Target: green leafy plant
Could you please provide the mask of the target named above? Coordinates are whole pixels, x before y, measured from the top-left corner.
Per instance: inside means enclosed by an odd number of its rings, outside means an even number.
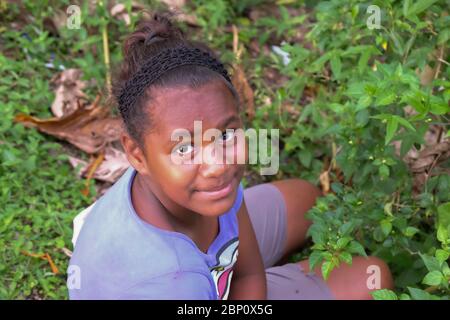
[[[354,256],[376,255],[387,262],[394,275],[396,289],[373,291],[374,299],[449,299],[450,201],[449,161],[437,165],[438,157],[426,168],[426,177],[419,184],[405,157],[410,151],[418,152],[426,147],[426,135],[434,128],[439,131],[440,142],[449,137],[450,72],[447,46],[450,35],[448,4],[443,0],[372,1],[380,10],[380,29],[367,28],[367,2],[355,0],[303,1],[265,1],[193,0],[185,10],[197,18],[198,28],[186,29],[194,38],[206,42],[221,55],[225,62],[234,62],[232,25],[236,25],[243,50],[241,63],[253,90],[256,108],[254,118],[245,120],[248,127],[280,130],[280,169],[277,175],[260,177],[261,182],[297,176],[317,184],[323,175],[330,181],[329,190],[307,214],[313,223],[309,231],[312,244],[291,257],[292,261],[309,258],[311,267],[320,266],[326,279],[337,266],[351,263]],[[65,11],[70,2],[27,1],[0,6],[1,51],[0,56],[0,112],[2,119],[0,126],[0,204],[2,208],[0,216],[0,298],[13,299],[67,298],[66,271],[69,257],[63,251],[71,248],[72,222],[74,216],[93,201],[80,192],[84,185],[67,161],[67,145],[13,122],[14,115],[21,112],[41,117],[50,117],[49,107],[54,98],[49,82],[60,66],[80,68],[86,80],[95,80],[85,92],[92,100],[98,92],[105,92],[108,67],[105,63],[105,50],[109,51],[111,67],[120,60],[122,37],[132,29],[138,16],[131,13],[131,1],[123,2],[131,19],[130,26],[111,15],[106,2],[92,8],[88,2],[81,3],[82,27],[76,31],[61,27],[56,38],[46,27],[45,21],[55,16],[57,10]],[[49,254],[60,273],[54,273],[47,261],[23,253]],[[271,49],[274,44],[289,55],[289,63]],[[250,13],[264,7],[269,13],[255,20]],[[160,1],[148,1],[149,8],[160,8]],[[260,171],[257,165],[249,168],[249,177]],[[95,185],[90,183],[91,194],[95,194]],[[106,36],[110,45],[103,45]]]

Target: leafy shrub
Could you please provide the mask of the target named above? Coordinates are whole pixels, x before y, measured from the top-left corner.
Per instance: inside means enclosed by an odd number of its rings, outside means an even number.
[[[448,162],[428,168],[426,180],[421,184],[415,183],[415,175],[403,158],[408,152],[425,146],[425,136],[430,127],[438,127],[448,140],[449,89],[448,42],[450,34],[448,8],[444,0],[371,1],[381,9],[381,29],[368,29],[367,2],[352,0],[309,1],[213,0],[192,0],[188,8],[197,18],[200,27],[192,35],[211,44],[227,62],[233,62],[231,24],[238,26],[240,43],[245,47],[241,63],[254,90],[256,109],[255,117],[246,123],[253,128],[280,128],[280,173],[262,180],[300,177],[317,184],[321,176],[330,181],[330,192],[319,200],[308,214],[315,224],[309,230],[313,244],[290,258],[294,261],[309,257],[312,266],[321,264],[325,278],[340,263],[351,263],[353,255],[375,255],[385,259],[394,273],[396,291],[382,290],[373,293],[376,299],[449,299],[450,209]],[[67,161],[65,145],[11,121],[18,111],[48,118],[53,97],[49,82],[59,65],[83,69],[85,79],[95,79],[95,84],[86,92],[93,98],[98,91],[104,91],[107,68],[103,62],[102,31],[108,32],[112,65],[121,58],[120,45],[123,35],[133,28],[135,16],[128,27],[100,5],[91,12],[87,2],[81,6],[83,20],[81,30],[60,29],[58,40],[46,30],[44,19],[54,16],[59,6],[64,10],[70,3],[66,1],[55,7],[53,1],[26,2],[22,5],[13,3],[1,8],[0,100],[2,121],[0,125],[0,203],[2,210],[0,217],[0,298],[68,298],[65,283],[68,258],[61,249],[71,247],[71,224],[73,217],[94,200],[82,195],[83,181],[77,180]],[[47,261],[24,255],[22,251],[38,254],[49,253],[61,273],[52,274]],[[287,65],[270,48],[276,44],[289,54],[290,61]],[[33,17],[17,28],[10,27],[23,16],[24,11]],[[255,20],[249,13],[267,7],[265,15]],[[284,81],[278,83],[269,77],[269,71]],[[52,69],[45,66],[50,60],[56,68]],[[124,1],[130,13],[131,1]],[[149,1],[153,9],[158,1]]]

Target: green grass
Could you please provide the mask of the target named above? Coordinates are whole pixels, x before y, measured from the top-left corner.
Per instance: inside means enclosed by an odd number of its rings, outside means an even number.
[[[450,85],[448,64],[437,61],[436,53],[443,52],[441,60],[448,63],[449,18],[445,14],[445,1],[384,1],[374,1],[382,10],[383,29],[372,31],[366,27],[366,3],[357,0],[320,2],[317,6],[315,1],[280,1],[277,6],[265,1],[195,0],[187,10],[197,16],[199,28],[182,27],[194,38],[204,41],[220,53],[224,62],[233,63],[231,23],[238,27],[240,43],[245,47],[241,61],[255,94],[256,115],[247,125],[256,128],[279,128],[281,147],[280,172],[275,176],[254,178],[259,167],[249,168],[248,183],[293,177],[300,177],[318,185],[320,174],[328,168],[333,193],[322,199],[309,214],[314,223],[311,246],[291,257],[292,261],[310,257],[314,262],[325,261],[329,270],[359,254],[374,254],[388,261],[396,279],[395,293],[381,291],[376,298],[448,298],[450,273],[448,266],[450,210],[448,162],[436,166],[444,173],[433,175],[418,192],[413,193],[413,177],[407,166],[396,155],[390,141],[399,140],[406,151],[415,145],[424,145],[423,136],[431,125],[437,125],[448,136]],[[24,113],[43,118],[51,116],[50,108],[54,95],[49,81],[59,71],[44,66],[53,58],[53,64],[82,69],[86,80],[94,79],[95,83],[85,91],[92,100],[98,92],[105,92],[106,68],[104,64],[101,29],[107,25],[111,60],[114,65],[121,59],[120,45],[124,35],[132,30],[135,18],[130,26],[110,16],[104,7],[99,6],[90,13],[86,2],[82,6],[82,28],[78,30],[59,29],[59,38],[51,34],[45,22],[67,7],[69,2],[27,1],[21,6],[14,4],[0,5],[0,117],[0,189],[0,299],[67,299],[66,270],[69,259],[62,249],[71,249],[72,218],[96,198],[96,187],[91,183],[89,197],[83,196],[84,180],[79,180],[66,155],[73,153],[88,158],[65,143],[13,122],[15,114]],[[431,83],[422,85],[417,74],[427,65],[434,68],[439,64],[440,75]],[[293,61],[285,67],[280,57],[270,51],[270,45],[281,45],[282,41],[288,42],[283,47]],[[49,253],[60,273],[55,275],[46,260],[25,255],[23,251],[35,254]],[[252,9],[271,13],[253,22],[249,13]],[[405,105],[410,105],[418,112],[417,117],[404,113]],[[156,8],[156,1],[147,1],[149,8]],[[272,78],[285,80],[277,84]],[[329,165],[334,162],[339,170]]]

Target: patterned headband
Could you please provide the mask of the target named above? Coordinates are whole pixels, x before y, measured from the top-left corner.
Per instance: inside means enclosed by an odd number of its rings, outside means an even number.
[[[143,94],[147,87],[159,78],[166,72],[180,66],[193,65],[204,66],[220,74],[232,85],[232,83],[227,71],[222,63],[216,59],[209,53],[199,49],[184,46],[166,49],[156,55],[145,62],[141,68],[126,82],[119,95],[118,100],[119,110],[124,119],[129,110]]]

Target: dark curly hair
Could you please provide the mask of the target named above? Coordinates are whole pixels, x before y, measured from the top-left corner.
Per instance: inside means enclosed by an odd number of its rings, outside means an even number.
[[[173,23],[172,18],[175,14],[169,11],[153,13],[148,17],[143,16],[137,25],[136,30],[125,39],[123,45],[123,60],[113,81],[112,95],[117,105],[119,97],[126,83],[141,67],[147,61],[165,49],[183,46],[200,49],[209,53],[215,58],[220,61],[215,53],[203,43],[188,40],[180,28]],[[233,94],[239,108],[239,97],[233,86],[220,74],[204,66],[192,65],[185,65],[166,72],[160,77],[151,83],[142,96],[137,99],[132,108],[127,109],[125,114],[121,114],[125,130],[136,141],[140,148],[144,150],[143,135],[152,129],[152,108],[145,108],[152,99],[150,89],[157,87],[171,87],[184,85],[193,88],[197,88],[207,83],[219,80],[223,81]]]

